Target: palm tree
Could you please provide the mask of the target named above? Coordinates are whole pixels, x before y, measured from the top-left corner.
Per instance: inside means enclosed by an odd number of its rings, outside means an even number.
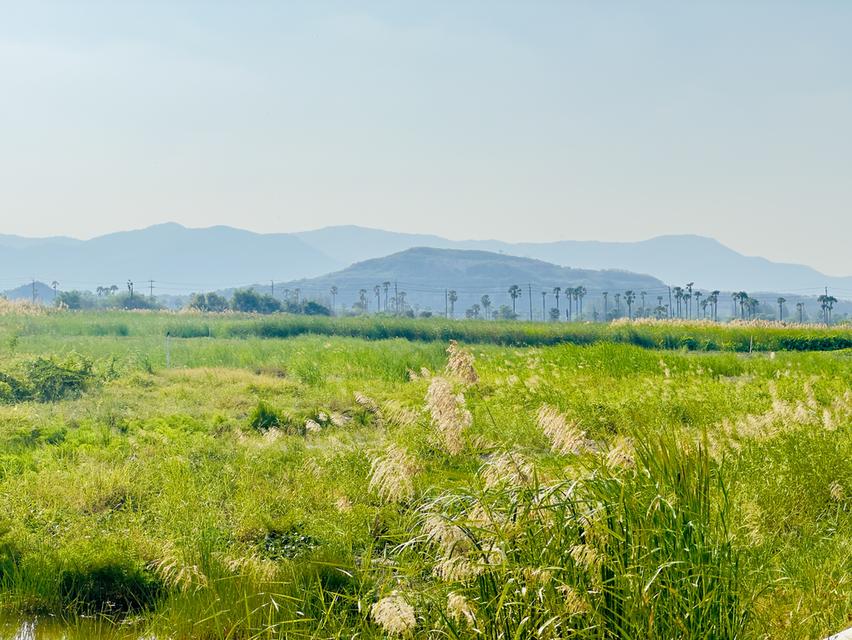
[[[646,313],[646,303],[645,301],[647,293],[646,291],[642,291],[640,292],[641,302],[641,316],[645,317]]]
[[[108,289],[111,295],[115,295],[119,289],[118,285],[112,284]]]
[[[293,291],[295,298],[296,305],[299,306],[300,302],[300,296],[301,292],[300,288],[295,288]],[[366,312],[366,304],[364,308]]]
[[[391,284],[390,281],[384,281],[382,284],[384,291],[385,300],[384,309],[386,313],[388,310],[388,295],[389,289]]]
[[[666,309],[663,305],[663,297],[664,296],[661,295],[657,296],[658,303],[657,307],[655,311],[657,311],[660,309]],[[657,315],[658,319],[660,319],[659,312]]]
[[[782,297],[778,297],[776,301],[778,305],[779,313],[779,321],[783,321],[783,306],[786,301],[786,299]]]
[[[684,292],[682,288],[678,286],[674,286],[672,290],[676,303],[677,318],[681,318],[681,305],[683,297]]]
[[[489,295],[486,294],[482,296],[480,301],[484,310],[485,319],[489,319],[489,310],[491,306],[491,300]]]
[[[584,298],[587,292],[586,288],[581,285],[574,290],[576,294],[578,302],[578,319],[582,321],[583,315],[582,306]]]
[[[56,301],[58,293],[57,290],[59,285],[58,281],[54,280],[51,284],[52,287],[54,292],[54,302]]]
[[[805,304],[802,302],[797,302],[796,306],[798,313],[799,319],[799,323],[803,323],[803,315]]]
[[[546,291],[542,291],[541,293],[542,297],[542,322],[545,322],[547,320],[546,313],[546,297],[547,293]]]
[[[522,294],[522,289],[517,285],[512,285],[508,291],[512,301],[512,305],[513,315],[516,315],[516,301]]]
[[[752,320],[756,317],[759,306],[759,300],[753,298],[749,298],[748,302],[751,315]]]
[[[470,311],[471,311],[471,315],[474,319],[478,319],[481,307],[478,303],[474,303],[471,308]]]
[[[560,316],[559,306],[559,302],[561,290],[559,286],[553,288],[553,292],[555,296],[557,314],[556,315],[556,319],[558,320]]]
[[[692,295],[689,293],[683,292],[684,310],[688,320],[690,316],[691,305],[691,301]]]
[[[710,302],[709,298],[704,298],[706,299],[702,300],[700,304],[702,312],[702,319],[707,317],[706,316],[706,310]]]
[[[694,282],[690,282],[685,285],[686,293],[684,297],[686,301],[687,305],[687,319],[689,319],[691,315],[691,303],[690,301],[692,297]]]
[[[405,308],[406,304],[405,299],[407,295],[405,291],[398,291],[396,303],[398,305],[399,313],[405,313]]]
[[[615,293],[614,298],[616,305],[615,315],[616,317],[620,317],[620,308],[621,294],[619,293]]]
[[[632,319],[632,305],[635,300],[635,292],[632,290],[626,290],[625,293],[625,301],[628,308],[628,319]]]
[[[749,297],[748,293],[744,291],[740,291],[732,294],[732,297],[739,303],[740,307],[740,314],[742,319],[745,319],[746,311],[746,304],[748,303]]]
[[[607,290],[602,292],[604,311],[604,322],[608,322],[608,294]]]
[[[332,297],[332,311],[334,311],[336,307],[336,297],[339,291],[338,287],[334,284],[330,289],[330,293]],[[290,292],[285,290],[285,301],[287,294]]]
[[[106,288],[102,286],[98,286],[97,288],[96,286],[96,293],[98,297],[102,297],[105,294]]]
[[[718,308],[718,300],[721,293],[719,290],[713,290],[710,294],[709,299],[712,305],[712,318],[714,322],[718,321],[718,316],[717,312]]]
[[[575,298],[575,289],[571,287],[566,287],[564,290],[569,306],[566,312],[566,317],[568,322],[571,322],[573,318],[573,301]]]
[[[381,292],[382,290],[381,285],[374,285],[373,291],[376,298],[376,313],[379,313],[381,310]]]
[[[700,305],[700,298],[704,295],[700,290],[694,292],[693,296],[695,300],[696,306],[696,318],[698,314],[697,310]],[[705,306],[702,308],[706,308],[706,304]]]
[[[129,296],[132,300],[133,297],[134,291],[134,283],[130,280],[128,279],[127,283],[127,287],[129,292]]]
[[[448,293],[448,297],[450,308],[450,317],[453,318],[454,316],[454,307],[455,303],[458,299],[458,295],[456,290],[450,290]]]

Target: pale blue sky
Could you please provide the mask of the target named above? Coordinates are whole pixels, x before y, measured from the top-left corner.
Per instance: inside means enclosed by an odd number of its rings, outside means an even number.
[[[710,235],[745,253],[810,264],[831,274],[852,275],[852,2],[843,2],[373,2],[0,2],[0,4],[0,233],[85,236],[172,220],[191,226],[226,224],[262,231],[292,231],[334,224],[357,224],[461,238],[634,240],[672,232]]]

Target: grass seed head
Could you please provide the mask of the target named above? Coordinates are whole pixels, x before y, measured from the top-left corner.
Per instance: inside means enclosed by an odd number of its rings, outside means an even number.
[[[378,625],[388,634],[392,636],[402,637],[409,636],[413,631],[416,625],[415,609],[401,596],[396,591],[389,596],[383,598],[371,606],[371,615],[374,622]]]

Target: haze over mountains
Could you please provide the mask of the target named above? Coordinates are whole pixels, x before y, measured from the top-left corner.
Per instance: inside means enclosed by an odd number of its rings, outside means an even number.
[[[668,284],[695,282],[696,287],[708,289],[789,292],[814,294],[827,285],[837,297],[852,298],[852,277],[831,277],[803,265],[775,263],[760,257],[743,256],[712,239],[689,235],[659,237],[644,241],[625,243],[563,240],[544,243],[512,243],[490,240],[455,241],[437,236],[399,233],[353,226],[330,227],[301,233],[260,234],[224,226],[190,230],[172,222],[139,230],[115,233],[84,241],[63,237],[34,239],[0,235],[0,289],[11,289],[34,278],[47,282],[58,280],[62,289],[85,288],[134,280],[140,285],[153,278],[160,293],[183,293],[196,290],[229,288],[248,284],[313,278],[346,268],[353,263],[384,256],[415,247],[493,251],[579,269],[615,269],[650,275]]]

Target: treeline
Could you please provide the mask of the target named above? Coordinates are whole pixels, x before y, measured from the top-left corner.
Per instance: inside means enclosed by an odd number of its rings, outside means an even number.
[[[268,294],[261,294],[252,289],[245,289],[235,291],[230,301],[223,296],[215,293],[195,293],[186,307],[190,309],[205,312],[217,312],[232,311],[244,313],[252,313],[267,314],[284,312],[288,313],[315,316],[331,316],[331,309],[313,300],[288,299],[280,300]]]

